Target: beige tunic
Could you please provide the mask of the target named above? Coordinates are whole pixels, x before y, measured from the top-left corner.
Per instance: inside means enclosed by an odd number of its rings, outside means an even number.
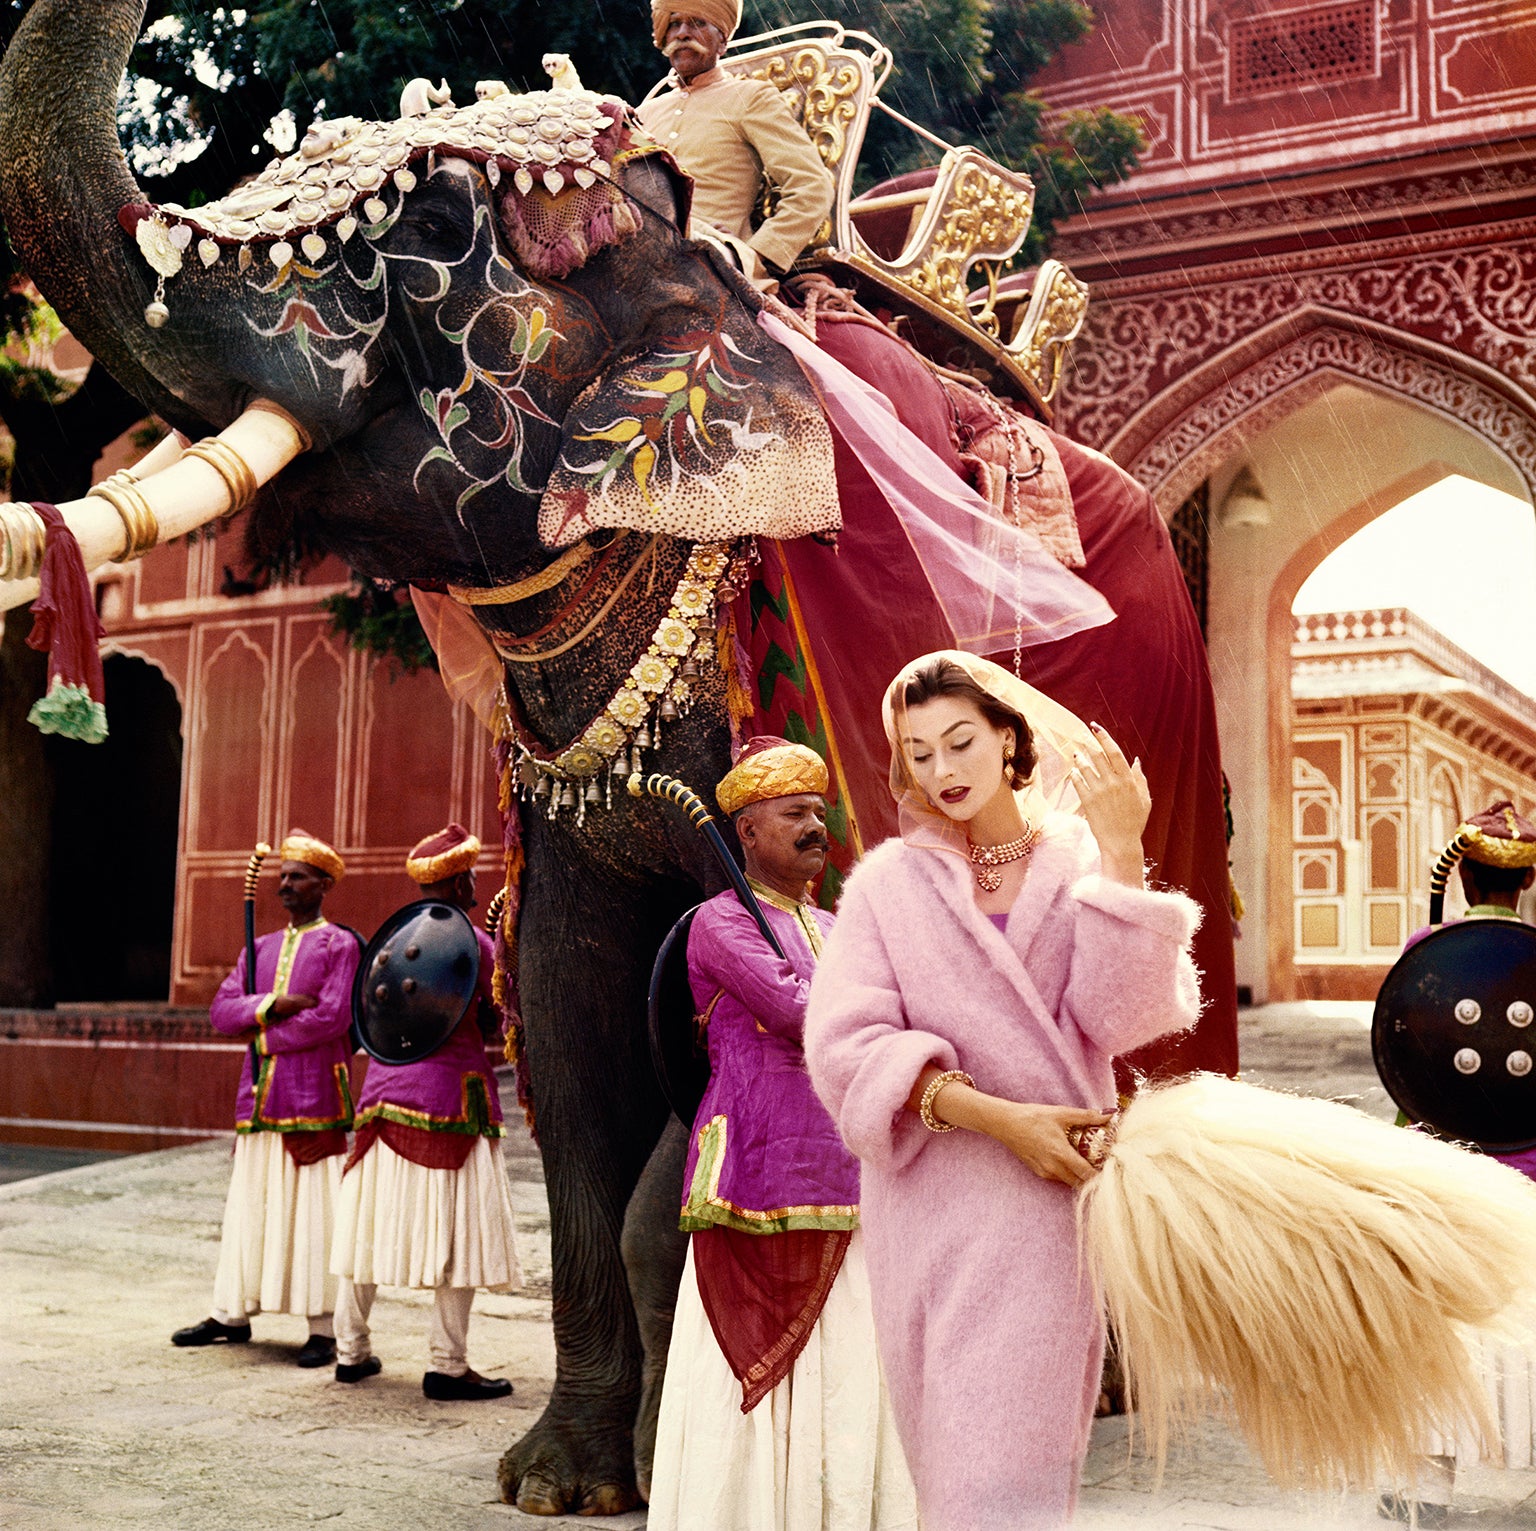
[[[817,232],[832,207],[834,183],[811,142],[776,90],[762,81],[737,78],[718,68],[688,87],[676,85],[643,103],[636,112],[646,131],[672,155],[695,182],[691,222],[706,224],[747,244],[763,261],[780,270],[787,269]],[[778,188],[779,204],[773,215],[755,229],[752,222],[764,179]]]

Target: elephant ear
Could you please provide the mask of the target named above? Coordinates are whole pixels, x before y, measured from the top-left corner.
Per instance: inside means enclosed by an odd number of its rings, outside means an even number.
[[[579,397],[565,419],[562,451],[542,498],[538,531],[546,547],[564,547],[601,528],[643,529],[694,541],[727,541],[750,534],[782,539],[838,530],[841,523],[830,432],[816,395],[794,358],[753,324],[670,335],[605,375]]]

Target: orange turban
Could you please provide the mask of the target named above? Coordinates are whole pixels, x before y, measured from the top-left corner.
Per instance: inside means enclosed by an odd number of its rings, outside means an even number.
[[[826,764],[816,752],[805,746],[774,736],[759,736],[748,740],[731,771],[720,781],[716,794],[720,807],[729,817],[752,803],[803,793],[826,794],[829,779]]]
[[[339,881],[345,872],[345,861],[331,846],[301,828],[292,828],[276,850],[279,861],[294,861],[308,865]]]
[[[695,17],[716,26],[728,41],[740,24],[742,12],[741,0],[652,0],[651,10],[655,45],[659,50],[664,45],[666,29],[672,19],[678,16]]]
[[[473,869],[481,849],[481,842],[457,823],[450,823],[446,828],[424,838],[415,845],[409,854],[406,864],[408,875],[419,884],[431,884]]]

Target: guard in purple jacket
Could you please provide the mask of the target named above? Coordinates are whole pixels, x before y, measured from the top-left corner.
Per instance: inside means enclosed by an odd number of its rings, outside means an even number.
[[[297,828],[280,844],[279,898],[290,917],[288,926],[257,941],[254,993],[247,993],[245,953],[219,988],[209,1014],[216,1030],[249,1043],[236,1099],[234,1167],[225,1211],[211,1317],[171,1336],[178,1347],[249,1340],[251,1315],[265,1311],[307,1316],[310,1337],[297,1356],[300,1367],[326,1366],[335,1356],[332,1322],[337,1282],[328,1274],[331,1235],[352,1104],[348,1075],[351,987],[360,952],[352,932],[328,923],[320,913],[325,896],[344,873],[344,861],[330,846]]]
[[[687,1159],[680,1226],[692,1235],[676,1308],[660,1412],[649,1510],[652,1531],[730,1526],[733,1531],[773,1531],[784,1526],[816,1526],[828,1531],[905,1531],[916,1526],[915,1496],[882,1382],[858,1221],[859,1169],[811,1086],[802,1048],[809,983],[833,916],[813,906],[808,888],[826,861],[827,766],[813,750],[778,738],[750,739],[716,793],[741,842],[749,883],[785,955],[777,956],[733,890],[704,903],[693,920],[688,945],[689,975],[699,1023],[706,1028],[712,1075],[696,1118]]]
[[[356,1140],[342,1182],[331,1268],[342,1279],[336,1312],[337,1380],[354,1384],[381,1371],[381,1361],[372,1352],[368,1320],[378,1284],[435,1291],[429,1339],[431,1368],[423,1377],[423,1393],[435,1401],[503,1398],[513,1391],[508,1379],[482,1377],[467,1366],[467,1332],[475,1288],[506,1291],[521,1283],[510,1191],[501,1152],[503,1121],[495,1077],[486,1059],[486,1042],[500,1040],[501,1022],[491,991],[495,952],[488,936],[476,930],[481,954],[478,994],[449,1040],[419,1062],[391,1065],[371,1058],[359,1103]],[[475,873],[481,842],[455,823],[416,844],[405,865],[422,896],[469,910],[475,906]]]

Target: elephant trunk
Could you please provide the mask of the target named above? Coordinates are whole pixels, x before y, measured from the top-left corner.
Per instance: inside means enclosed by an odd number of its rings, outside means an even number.
[[[144,263],[125,258],[130,247],[117,218],[120,207],[145,200],[128,166],[117,133],[117,93],[144,15],[144,0],[37,0],[21,23],[0,67],[0,210],[19,261],[79,341],[127,390],[179,428],[200,434],[208,423],[172,391],[177,369],[143,318],[152,279]]]

